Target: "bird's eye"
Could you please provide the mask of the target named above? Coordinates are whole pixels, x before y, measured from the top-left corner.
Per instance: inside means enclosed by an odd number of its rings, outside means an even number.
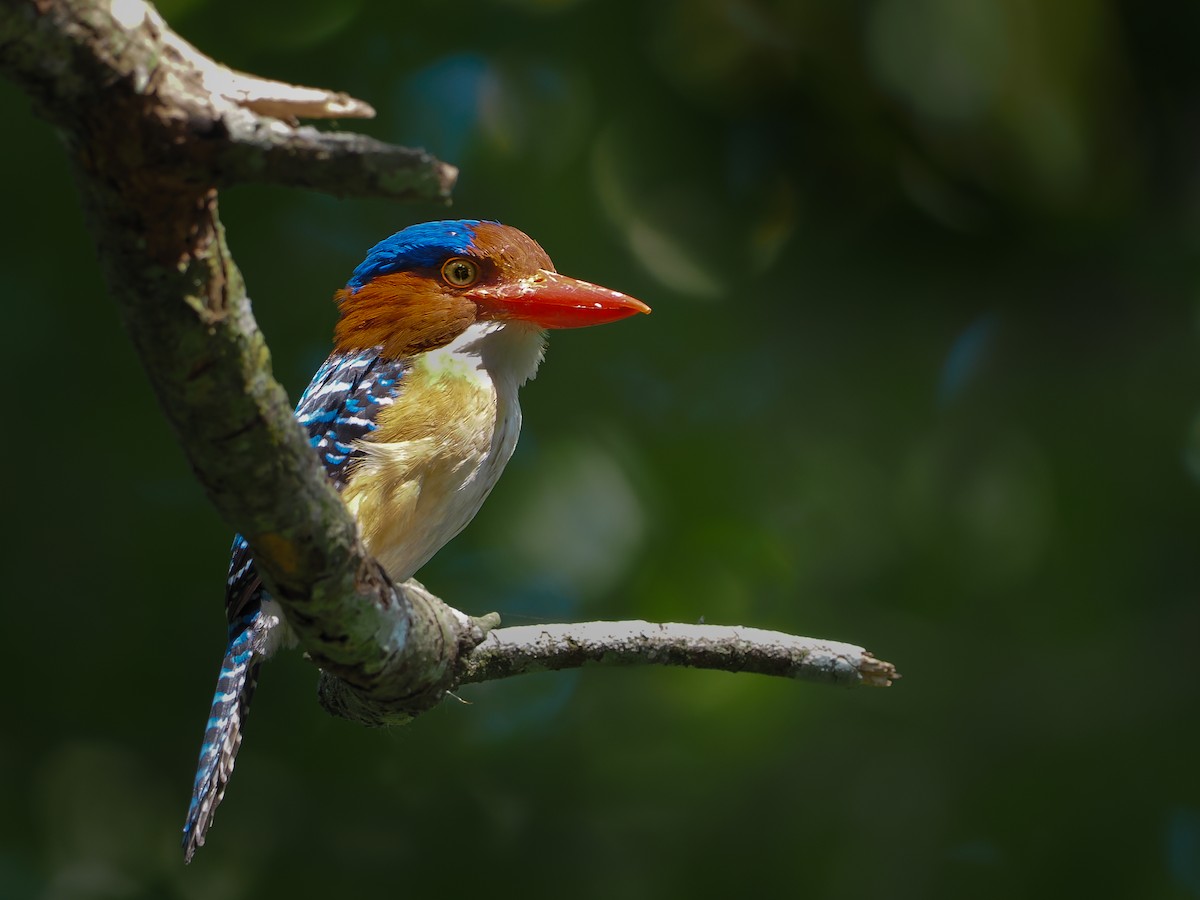
[[[466,287],[474,283],[479,277],[478,265],[470,260],[462,258],[451,258],[444,263],[441,269],[442,278],[451,286],[460,287]]]

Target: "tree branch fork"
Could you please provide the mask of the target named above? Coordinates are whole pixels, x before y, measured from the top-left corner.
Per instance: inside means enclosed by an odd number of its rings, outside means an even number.
[[[665,664],[758,673],[831,684],[885,686],[898,676],[891,665],[852,645],[739,627],[623,622],[498,628],[498,615],[473,618],[444,604],[414,580],[395,586],[366,551],[349,514],[315,458],[270,367],[270,356],[225,239],[217,208],[219,187],[245,182],[284,184],[346,195],[446,201],[457,170],[427,154],[353,133],[321,131],[297,124],[300,118],[370,118],[371,105],[339,92],[291,85],[228,69],[178,36],[145,0],[0,0],[0,71],[30,95],[38,112],[63,134],[107,282],[157,398],[207,495],[228,525],[246,535],[263,578],[307,652],[322,671],[319,698],[329,712],[368,724],[404,721],[436,705],[459,685],[581,665]]]

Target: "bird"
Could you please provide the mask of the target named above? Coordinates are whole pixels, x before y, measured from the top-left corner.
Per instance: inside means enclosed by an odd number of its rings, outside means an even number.
[[[535,375],[543,358],[546,330],[610,323],[651,309],[631,296],[558,273],[542,246],[517,228],[486,220],[460,219],[410,225],[374,245],[334,297],[338,310],[332,352],[316,372],[295,408],[295,417],[358,526],[364,545],[396,584],[409,579],[474,518],[515,449],[521,425],[518,389]],[[282,610],[262,584],[248,541],[239,534],[234,537],[226,586],[227,643],[204,735],[182,840],[186,863],[202,845],[231,775],[261,664],[281,647],[295,644]]]

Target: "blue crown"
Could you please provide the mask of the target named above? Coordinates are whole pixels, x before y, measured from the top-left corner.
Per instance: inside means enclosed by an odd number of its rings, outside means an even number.
[[[394,234],[375,245],[354,271],[347,285],[353,293],[378,276],[416,267],[433,267],[447,257],[467,254],[472,245],[475,227],[483,220],[463,219],[428,222],[410,226]]]

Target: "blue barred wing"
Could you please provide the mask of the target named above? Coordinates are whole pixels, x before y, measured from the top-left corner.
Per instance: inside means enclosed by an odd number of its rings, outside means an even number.
[[[378,347],[350,354],[334,353],[323,363],[300,398],[295,414],[338,491],[344,489],[352,466],[363,453],[354,444],[376,429],[379,410],[394,403],[406,368],[405,361],[380,358]],[[232,623],[258,604],[261,587],[248,544],[241,535],[236,535],[232,546],[226,596],[227,616]]]

